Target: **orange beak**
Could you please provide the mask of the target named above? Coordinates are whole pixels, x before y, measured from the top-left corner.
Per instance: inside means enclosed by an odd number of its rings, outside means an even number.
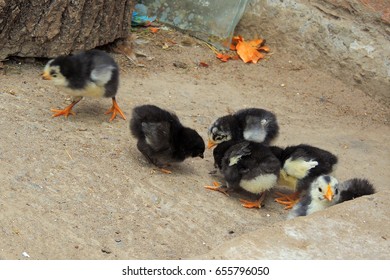
[[[215,146],[217,145],[213,140],[209,139],[208,142],[207,148],[210,149]]]
[[[333,197],[333,192],[329,184],[327,187],[326,195],[325,193],[324,197],[329,201],[331,201]]]
[[[42,79],[47,80],[51,80],[52,79],[51,75],[47,72],[44,72],[42,75]]]

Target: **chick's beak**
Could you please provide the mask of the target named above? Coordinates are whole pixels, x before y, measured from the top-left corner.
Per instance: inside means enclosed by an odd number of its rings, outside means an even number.
[[[207,148],[210,149],[215,146],[216,146],[216,144],[213,140],[209,139],[208,142]]]
[[[42,75],[42,79],[47,80],[51,80],[52,79],[51,75],[47,72],[43,72]]]
[[[325,193],[324,197],[329,201],[331,201],[333,197],[333,192],[329,184],[327,187],[326,195]]]

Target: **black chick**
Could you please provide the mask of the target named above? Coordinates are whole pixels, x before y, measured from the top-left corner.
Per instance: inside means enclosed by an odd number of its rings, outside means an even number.
[[[328,151],[312,146],[304,144],[293,146],[289,146],[284,149],[275,146],[271,147],[272,152],[275,154],[280,161],[282,167],[279,184],[290,186],[296,191],[290,195],[279,194],[279,198],[275,199],[276,202],[286,205],[286,209],[290,209],[298,200],[300,193],[307,190],[310,186],[310,185],[318,176],[331,173],[338,161],[338,157]]]
[[[188,157],[199,157],[203,158],[203,154],[205,149],[205,144],[202,138],[195,130],[183,126],[176,115],[153,105],[142,105],[133,109],[132,118],[130,121],[130,129],[133,136],[138,139],[137,146],[138,150],[153,164],[162,169],[163,172],[170,173],[170,171],[162,168],[170,163],[183,161]]]
[[[341,190],[340,197],[338,203],[341,203],[345,201],[352,200],[358,197],[360,197],[366,195],[370,195],[375,193],[375,189],[373,185],[367,179],[353,178],[355,179],[350,179],[345,181],[340,184],[340,192]]]
[[[208,189],[220,191],[227,194],[227,192],[242,189],[253,194],[259,195],[259,198],[254,202],[241,199],[244,207],[249,208],[260,208],[265,196],[265,192],[276,185],[280,170],[280,163],[268,147],[260,143],[251,142],[243,140],[241,141],[230,141],[219,144],[216,149],[217,151],[214,155],[215,165],[219,167],[226,183],[226,187],[212,187],[206,186]]]
[[[114,59],[104,51],[96,50],[89,50],[74,55],[60,56],[49,61],[45,66],[42,78],[46,80],[52,80],[56,86],[59,86],[65,89],[67,94],[73,97],[72,103],[63,110],[51,109],[55,113],[53,117],[64,115],[67,118],[69,114],[76,115],[71,109],[84,97],[94,97],[99,98],[101,97],[112,98],[113,105],[105,114],[112,113],[110,121],[114,119],[118,113],[123,119],[127,119],[119,107],[115,99],[119,84],[119,71],[118,66]]]
[[[212,123],[208,131],[208,148],[211,148],[225,141],[234,140],[240,140],[244,139],[250,141],[267,145],[278,135],[279,129],[275,114],[267,110],[256,108],[250,108],[248,109],[243,109],[238,111],[232,115],[227,115],[219,118]]]

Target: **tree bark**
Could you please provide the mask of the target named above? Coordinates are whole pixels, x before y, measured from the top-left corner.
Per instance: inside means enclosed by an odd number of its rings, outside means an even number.
[[[132,0],[27,0],[0,0],[0,60],[10,56],[33,57],[53,57],[79,50],[89,49],[112,42],[116,39],[128,37],[130,30]]]

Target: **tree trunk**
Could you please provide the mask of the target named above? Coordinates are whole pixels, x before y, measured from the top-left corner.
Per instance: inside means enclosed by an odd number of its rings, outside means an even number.
[[[79,50],[89,49],[112,42],[116,39],[128,37],[130,29],[132,0],[34,0],[0,0],[0,60],[10,56],[33,57],[53,57]]]

